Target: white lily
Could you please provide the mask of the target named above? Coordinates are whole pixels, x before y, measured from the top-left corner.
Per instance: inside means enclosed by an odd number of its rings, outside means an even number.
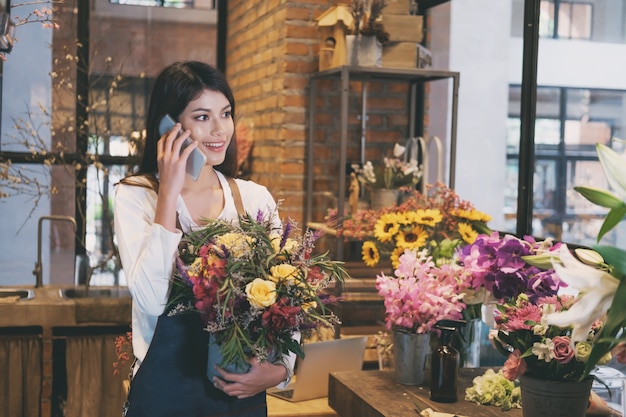
[[[610,307],[619,284],[619,280],[602,270],[587,265],[577,260],[570,252],[564,243],[560,249],[560,263],[556,260],[552,265],[560,279],[579,291],[579,296],[571,307],[566,311],[546,315],[547,323],[562,327],[573,326],[572,342],[585,341],[594,322],[606,313]]]
[[[612,149],[602,144],[597,144],[596,147],[598,156],[608,182],[610,186],[622,200],[626,200],[626,159]]]

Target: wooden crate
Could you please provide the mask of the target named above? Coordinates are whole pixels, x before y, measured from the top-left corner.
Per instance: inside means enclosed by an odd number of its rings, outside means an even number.
[[[389,42],[413,42],[420,43],[423,38],[423,16],[403,15],[383,14],[382,18],[381,18],[384,29],[389,35]]]
[[[389,68],[420,68],[429,67],[431,64],[431,59],[430,52],[420,44],[413,42],[389,42],[383,46],[382,67]]]
[[[408,15],[411,9],[411,5],[412,1],[410,0],[388,0],[387,4],[383,10],[383,14],[394,15]]]

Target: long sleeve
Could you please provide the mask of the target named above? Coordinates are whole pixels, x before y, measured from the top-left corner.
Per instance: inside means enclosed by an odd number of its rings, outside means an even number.
[[[143,360],[152,339],[158,316],[162,314],[166,304],[175,255],[182,236],[181,232],[175,233],[169,232],[160,225],[153,223],[156,201],[156,193],[152,190],[139,186],[121,184],[116,187],[114,210],[115,233],[121,260],[133,299],[132,310],[133,345],[134,354],[139,361]]]

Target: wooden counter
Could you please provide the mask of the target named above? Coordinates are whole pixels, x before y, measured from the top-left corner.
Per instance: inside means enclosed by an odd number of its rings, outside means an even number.
[[[422,409],[430,408],[436,411],[451,413],[469,417],[522,417],[522,409],[513,409],[506,412],[502,411],[500,407],[479,405],[464,400],[465,388],[471,385],[473,378],[483,374],[486,368],[469,369],[461,368],[459,375],[459,381],[458,402],[449,404],[434,402],[429,399],[429,389],[428,385],[414,386],[403,385],[393,381],[393,371],[378,371],[334,372],[329,375],[329,405],[342,417],[395,417],[418,416],[416,409],[416,404]]]

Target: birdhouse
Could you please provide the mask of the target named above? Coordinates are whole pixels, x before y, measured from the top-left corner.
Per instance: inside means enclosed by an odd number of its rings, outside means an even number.
[[[353,18],[350,6],[339,4],[332,7],[317,18],[317,25],[320,35],[319,60],[319,71],[321,71],[346,64],[346,35],[350,33],[350,29],[353,24]]]

